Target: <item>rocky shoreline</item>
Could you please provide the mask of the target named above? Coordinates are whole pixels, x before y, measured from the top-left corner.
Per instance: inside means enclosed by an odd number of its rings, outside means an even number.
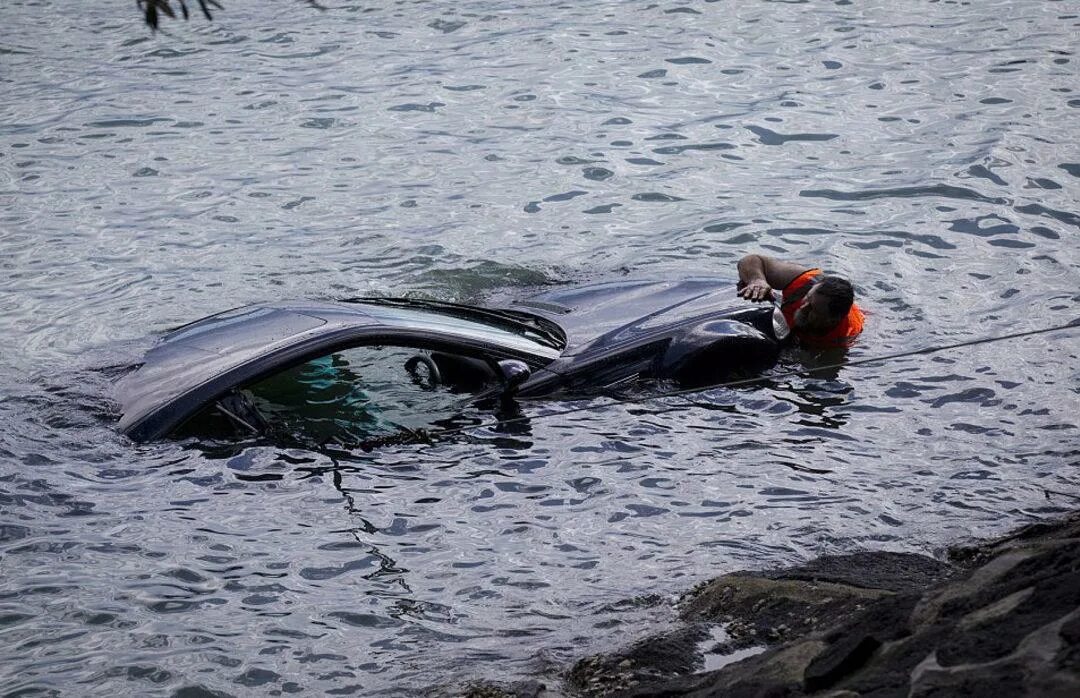
[[[948,551],[947,562],[916,554],[869,552],[819,558],[807,564],[780,570],[726,574],[696,587],[679,600],[679,626],[662,634],[649,636],[620,651],[583,658],[567,669],[558,684],[481,682],[436,693],[474,698],[549,698],[557,696],[829,696],[833,698],[861,696],[1080,696],[1080,516],[1080,512],[1062,520],[1032,525],[1000,539]]]

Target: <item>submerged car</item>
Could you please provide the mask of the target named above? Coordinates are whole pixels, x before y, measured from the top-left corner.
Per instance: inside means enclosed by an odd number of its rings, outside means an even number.
[[[780,349],[772,330],[772,306],[752,306],[737,298],[731,280],[692,279],[677,281],[620,281],[554,291],[518,300],[501,307],[481,307],[417,298],[360,298],[329,302],[301,301],[256,304],[223,312],[174,329],[146,353],[143,362],[117,382],[115,397],[121,408],[119,430],[138,442],[226,427],[263,434],[276,426],[315,432],[316,439],[359,439],[403,429],[422,428],[451,417],[464,405],[557,397],[574,398],[608,393],[639,380],[670,379],[685,387],[704,386],[773,364]]]

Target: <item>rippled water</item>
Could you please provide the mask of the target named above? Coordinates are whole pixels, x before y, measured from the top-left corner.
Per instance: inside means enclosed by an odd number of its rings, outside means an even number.
[[[1080,499],[1077,429],[1079,348],[1076,330],[740,389],[543,419],[544,406],[516,434],[483,429],[457,442],[329,455],[253,444],[228,450],[174,442],[135,447],[112,430],[106,366],[130,361],[157,331],[231,306],[272,298],[412,291],[453,299],[504,298],[534,287],[623,277],[728,274],[748,250],[813,262],[853,277],[870,320],[854,359],[1068,322],[1080,314],[1077,6],[1068,2],[367,2],[314,11],[299,3],[228,3],[213,24],[166,22],[163,34],[148,35],[129,4],[5,0],[0,12],[0,380],[0,686],[13,693],[130,694],[409,693],[425,686],[475,677],[551,677],[560,662],[625,641],[634,619],[666,620],[668,596],[716,573],[865,548],[927,552],[1075,507]],[[780,369],[815,360],[792,352]]]

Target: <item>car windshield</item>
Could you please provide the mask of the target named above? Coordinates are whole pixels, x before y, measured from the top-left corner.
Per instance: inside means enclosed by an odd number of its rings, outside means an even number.
[[[497,371],[484,359],[424,350],[407,346],[370,345],[334,352],[252,383],[217,401],[182,429],[180,436],[230,436],[257,433],[274,438],[311,444],[355,445],[371,439],[449,423],[478,412],[468,406],[469,398],[499,384]]]

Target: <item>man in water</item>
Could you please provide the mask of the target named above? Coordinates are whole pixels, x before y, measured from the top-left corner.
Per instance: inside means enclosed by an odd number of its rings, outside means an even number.
[[[781,302],[774,314],[774,327],[777,339],[784,340],[790,333],[803,344],[814,348],[843,347],[849,345],[862,330],[865,316],[854,302],[854,292],[851,283],[840,277],[824,275],[820,269],[775,259],[764,255],[749,254],[738,261],[739,281],[736,292],[742,297],[753,302],[774,301],[774,289],[781,290]]]

